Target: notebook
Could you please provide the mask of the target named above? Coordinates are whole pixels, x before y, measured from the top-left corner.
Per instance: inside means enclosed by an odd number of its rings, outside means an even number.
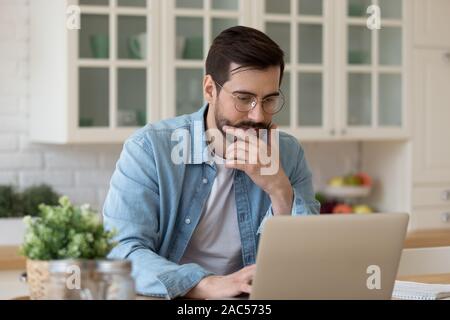
[[[450,298],[450,284],[430,284],[396,280],[393,291],[392,296],[397,299],[412,300],[434,300],[441,299]]]

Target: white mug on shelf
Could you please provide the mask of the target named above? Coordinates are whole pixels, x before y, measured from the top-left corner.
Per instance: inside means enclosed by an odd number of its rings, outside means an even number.
[[[117,110],[117,120],[118,126],[137,126],[138,122],[137,120],[136,111],[132,110]]]

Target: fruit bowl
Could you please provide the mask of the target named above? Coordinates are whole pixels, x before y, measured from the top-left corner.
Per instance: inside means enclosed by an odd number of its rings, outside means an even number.
[[[370,194],[371,188],[370,186],[327,186],[324,191],[324,193],[327,197],[344,199],[349,198],[359,198],[366,197]]]

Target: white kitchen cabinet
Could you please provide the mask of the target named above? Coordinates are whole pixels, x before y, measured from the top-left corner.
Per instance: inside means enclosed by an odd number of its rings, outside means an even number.
[[[276,115],[275,121],[280,127],[306,141],[310,139],[328,139],[333,128],[333,114],[335,110],[332,105],[332,88],[333,65],[332,53],[333,49],[333,19],[334,15],[332,1],[312,0],[299,1],[295,0],[266,0],[259,2],[257,27],[265,32],[278,43],[284,51],[286,66],[282,89],[286,98],[286,104],[280,113]]]
[[[411,230],[444,229],[450,229],[450,205],[442,206],[413,207],[413,211],[411,216],[410,221]]]
[[[414,27],[414,41],[415,45],[430,47],[440,47],[445,46],[450,47],[450,21],[449,17],[450,9],[450,0],[414,0],[414,18],[415,22]]]
[[[286,71],[282,88],[286,98],[286,106],[274,119],[282,129],[305,141],[328,140],[378,140],[407,138],[409,133],[408,89],[408,51],[411,20],[410,1],[399,0],[131,0],[31,0],[31,96],[30,135],[32,141],[52,143],[121,143],[135,130],[147,123],[195,111],[203,104],[202,85],[205,58],[213,38],[224,29],[237,24],[256,27],[266,32],[277,41],[286,52]],[[371,3],[381,6],[382,29],[371,31],[366,27],[367,15],[365,11]],[[69,16],[66,11],[70,5],[79,5],[81,10],[81,30],[71,30],[65,27]]]
[[[439,184],[437,185],[423,186],[417,185],[419,186],[414,187],[412,197],[413,205],[417,207],[426,206],[447,206],[450,211],[450,182],[448,183]]]
[[[138,127],[159,118],[159,70],[159,7],[161,0],[41,0],[30,2],[31,22],[31,91],[30,138],[34,141],[48,143],[100,143],[121,142]],[[81,30],[73,29],[71,22],[75,21],[79,15]],[[75,5],[82,11],[76,11]]]
[[[420,48],[415,50],[414,59],[414,100],[415,104],[413,146],[414,151],[413,162],[412,225],[416,229],[450,228],[450,145],[447,141],[450,137],[450,128],[449,124],[450,114],[450,93],[449,89],[450,79],[450,48]]]
[[[229,26],[240,24],[250,24],[247,17],[251,16],[250,2],[241,0],[44,0],[31,2],[31,96],[30,135],[31,141],[49,143],[121,143],[137,129],[147,123],[196,110],[202,103],[203,60],[213,37]],[[80,7],[80,30],[72,30],[66,27],[67,20],[74,16],[71,10],[72,5]]]
[[[305,141],[313,140],[351,140],[401,139],[409,137],[409,128],[407,92],[408,88],[407,78],[409,62],[407,54],[409,46],[411,8],[408,1],[396,0],[333,0],[264,0],[258,5],[257,26],[279,42],[286,53],[287,64],[283,87],[289,98],[285,108],[276,119],[284,129]],[[370,30],[367,26],[367,8],[374,3],[381,8],[381,30]]]
[[[230,27],[238,25],[251,25],[251,1],[241,0],[165,0],[163,7],[163,30],[165,30],[161,45],[164,53],[162,57],[162,71],[161,78],[163,95],[161,99],[164,108],[161,108],[161,118],[167,118],[194,112],[204,104],[203,92],[204,62],[213,39],[222,31]]]
[[[448,141],[450,137],[450,92],[449,88],[450,80],[450,47],[447,49],[417,49],[415,55],[415,102],[416,106],[415,119],[415,133],[414,137],[415,147],[415,167],[414,172],[415,182],[422,183],[450,182],[450,145]]]
[[[336,127],[337,133],[349,138],[367,139],[400,138],[407,138],[409,134],[408,109],[408,77],[410,37],[410,2],[401,0],[343,0],[337,11],[336,41],[337,55],[335,86],[337,104]],[[367,25],[368,18],[367,9],[371,4],[376,5],[380,8],[381,28],[370,30]]]

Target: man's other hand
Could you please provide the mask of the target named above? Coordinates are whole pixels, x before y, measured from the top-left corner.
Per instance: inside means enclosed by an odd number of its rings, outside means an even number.
[[[197,299],[225,298],[234,297],[244,293],[250,294],[251,290],[251,285],[255,272],[256,265],[254,264],[245,267],[234,273],[223,276],[209,276],[204,278],[193,288],[185,295],[186,298]]]

